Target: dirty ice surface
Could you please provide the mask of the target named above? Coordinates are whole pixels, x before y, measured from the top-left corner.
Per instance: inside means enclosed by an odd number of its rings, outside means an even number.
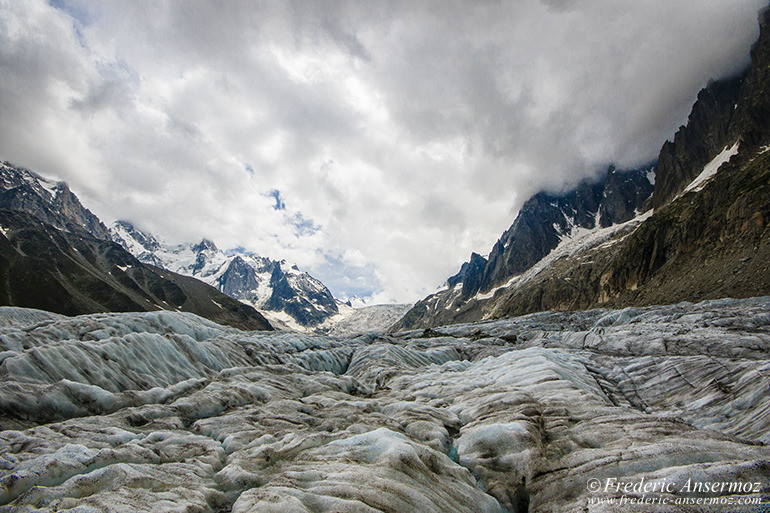
[[[770,298],[759,298],[619,310],[535,314],[524,317],[377,336],[372,334],[348,339],[289,333],[255,333],[223,327],[190,314],[166,312],[87,315],[73,318],[19,308],[0,309],[0,512],[62,511],[77,512],[376,512],[761,511],[764,506],[740,505],[735,501],[770,501],[770,302]],[[654,496],[666,503],[613,505],[610,500],[644,495],[607,486],[614,483],[676,483]],[[693,491],[694,483],[748,483],[748,490]],[[717,501],[718,507],[694,503],[698,498]]]

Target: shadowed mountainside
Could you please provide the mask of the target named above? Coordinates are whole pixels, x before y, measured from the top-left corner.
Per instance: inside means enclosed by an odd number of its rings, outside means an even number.
[[[0,200],[0,304],[42,309],[69,315],[116,311],[149,311],[162,309],[192,312],[217,322],[247,329],[271,329],[270,325],[256,310],[229,297],[204,283],[142,263],[109,239],[109,233],[96,216],[82,206],[76,196],[62,183],[50,182],[24,169],[3,162],[0,172],[1,187]]]

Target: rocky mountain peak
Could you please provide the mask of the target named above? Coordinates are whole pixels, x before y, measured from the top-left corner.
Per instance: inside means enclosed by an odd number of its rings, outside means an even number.
[[[203,238],[200,243],[196,244],[197,245],[192,246],[192,250],[197,253],[205,251],[211,251],[215,252],[219,250],[218,249],[214,242],[208,239]]]
[[[66,182],[58,182],[47,179],[31,171],[7,162],[0,162],[0,208],[25,212],[61,230],[69,230],[71,224],[84,229],[96,238],[104,240],[110,240],[110,234],[105,225],[89,210],[82,205],[77,197],[70,190]]]
[[[100,312],[172,310],[191,312],[213,321],[249,329],[271,329],[270,325],[254,308],[240,303],[200,281],[173,273],[163,272],[129,253],[127,246],[144,255],[153,256],[137,242],[142,234],[127,222],[115,224],[115,230],[123,234],[131,244],[117,245],[111,239],[111,234],[98,218],[83,206],[65,183],[50,181],[28,170],[3,162],[0,166],[0,224],[3,228],[0,243],[0,304],[40,309],[70,315]]]
[[[642,169],[636,172],[625,172],[618,170],[613,166],[610,167],[606,178],[599,209],[599,224],[602,228],[625,222],[650,208],[648,201],[653,192],[654,184],[655,168],[654,164],[649,164],[646,171]]]
[[[451,277],[447,280],[447,285],[450,289],[456,286],[457,284],[462,283],[462,293],[463,297],[469,297],[479,290],[484,276],[484,271],[488,262],[486,258],[474,252],[468,262],[462,264],[460,271],[455,275]]]
[[[525,203],[513,224],[494,245],[477,294],[470,296],[464,286],[462,294],[455,287],[434,294],[417,303],[394,328],[420,328],[549,310],[574,310],[599,307],[659,304],[728,297],[762,296],[770,292],[770,275],[767,264],[770,259],[770,151],[770,8],[760,12],[760,37],[751,50],[751,66],[740,75],[711,81],[699,94],[686,123],[662,146],[654,177],[652,166],[629,172],[611,169],[600,184],[584,183],[568,194],[557,195],[541,192]],[[469,273],[470,264],[465,264],[453,281],[457,283]]]
[[[759,12],[760,35],[750,51],[751,64],[745,71],[733,77],[710,81],[699,93],[686,124],[680,127],[671,141],[667,141],[661,149],[658,161],[658,172],[652,201],[656,209],[670,202],[696,178],[704,166],[726,149],[738,143],[748,151],[757,151],[770,137],[770,125],[767,121],[770,115],[770,7]]]
[[[481,278],[468,288],[464,288],[464,294],[469,296],[478,291],[486,291],[507,281],[510,277],[524,272],[554,249],[565,236],[569,236],[576,228],[593,229],[598,225],[605,227],[627,221],[645,209],[645,205],[653,190],[650,174],[654,174],[654,165],[645,169],[633,170],[618,170],[611,166],[602,181],[596,182],[584,181],[571,191],[558,195],[545,192],[538,193],[524,204],[514,222],[493,247]]]
[[[139,260],[168,270],[199,279],[231,297],[260,310],[285,314],[280,320],[302,329],[313,327],[339,312],[336,301],[331,293],[322,283],[285,260],[277,261],[250,253],[243,249],[222,251],[210,240],[205,238],[195,244],[166,245],[149,234],[140,231],[127,222],[118,222],[113,225],[113,239],[134,254]]]
[[[658,159],[658,169],[653,197],[654,208],[658,208],[671,200],[679,193],[701,172],[702,168],[725,148],[735,142],[737,136],[734,119],[742,85],[744,81],[744,75],[711,82],[700,92],[689,116],[687,124],[679,128],[672,141],[666,141],[662,147]]]
[[[449,322],[464,322],[478,318],[479,312],[473,310],[478,298],[484,296],[491,297],[494,290],[531,269],[559,246],[592,231],[627,222],[649,208],[649,199],[653,189],[655,166],[651,165],[645,168],[634,170],[620,170],[610,167],[601,181],[584,181],[572,190],[561,194],[542,192],[536,194],[525,203],[511,226],[494,245],[488,259],[473,253],[469,262],[464,263],[458,273],[447,280],[448,290],[441,291],[416,304],[398,324],[398,328],[424,327]]]
[[[110,232],[113,240],[118,243],[129,249],[126,245],[128,237],[140,245],[144,250],[150,252],[155,251],[160,248],[160,243],[154,236],[135,227],[130,221],[124,220],[117,220],[110,226]],[[119,236],[122,231],[127,236]]]

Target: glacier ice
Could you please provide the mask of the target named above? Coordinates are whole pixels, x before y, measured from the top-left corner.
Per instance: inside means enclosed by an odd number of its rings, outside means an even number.
[[[618,511],[595,500],[587,485],[589,479],[684,483],[690,480],[759,482],[761,491],[747,495],[767,502],[770,489],[770,325],[770,297],[615,310],[539,313],[522,317],[390,334],[367,333],[351,339],[296,333],[244,332],[179,312],[100,314],[72,317],[16,308],[0,308],[0,512],[57,511],[407,512]],[[654,511],[707,511],[673,504]],[[662,494],[673,500],[684,493]],[[607,491],[602,498],[621,496]]]

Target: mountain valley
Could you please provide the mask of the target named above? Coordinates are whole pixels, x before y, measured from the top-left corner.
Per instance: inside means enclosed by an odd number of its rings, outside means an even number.
[[[484,255],[475,251],[441,289],[414,304],[368,304],[352,295],[369,287],[373,298],[386,273],[369,262],[364,246],[339,249],[340,233],[318,235],[348,274],[326,285],[290,262],[242,249],[221,249],[210,238],[175,245],[123,218],[106,226],[63,182],[48,179],[19,165],[0,161],[0,513],[654,513],[770,512],[770,6],[759,12],[759,35],[746,70],[705,84],[684,123],[649,163],[646,157],[623,168],[605,161],[574,186],[539,190],[503,222],[511,225]],[[304,36],[313,41],[312,57],[273,46],[263,53],[238,53],[238,66],[267,58],[301,85],[322,84],[306,102],[351,94],[359,103],[342,104],[374,115],[340,129],[331,108],[311,118],[289,100],[270,107],[303,126],[296,134],[270,126],[270,136],[242,128],[256,112],[193,100],[190,92],[211,82],[234,97],[242,87],[255,96],[286,85],[256,73],[241,84],[235,73],[208,74],[198,49],[186,46],[200,68],[171,75],[150,115],[174,136],[213,146],[211,134],[236,133],[265,158],[245,160],[250,153],[209,153],[220,177],[236,176],[264,216],[241,216],[259,229],[274,220],[319,226],[358,215],[381,251],[396,251],[405,260],[422,252],[432,270],[443,274],[427,240],[414,249],[398,234],[383,238],[375,228],[388,217],[372,207],[378,201],[409,214],[413,197],[399,190],[390,197],[367,166],[374,162],[426,162],[446,164],[459,154],[477,151],[473,141],[442,155],[444,139],[430,135],[466,107],[458,104],[434,119],[420,105],[457,86],[440,74],[426,85],[429,97],[416,95],[400,115],[409,117],[409,158],[378,150],[371,161],[329,150],[319,132],[339,131],[347,142],[357,130],[383,139],[394,126],[387,96],[366,96],[357,79],[333,89],[322,72],[349,62],[364,70],[384,54],[367,52],[365,31],[348,33],[324,10],[324,26],[346,52],[326,55],[321,37],[270,27],[301,48]],[[146,78],[99,60],[100,71],[120,77],[125,72],[132,87],[113,84],[68,101],[68,110],[101,128],[107,104],[143,91],[131,88]],[[421,237],[440,219],[462,217],[437,183],[422,199],[431,220],[409,219]],[[182,107],[224,120],[207,132],[160,109],[176,88],[184,91]],[[265,169],[288,148],[315,158],[310,178],[279,176],[283,167]],[[186,28],[228,40],[228,52],[212,54],[219,63],[244,34],[228,33],[229,24],[205,15]],[[481,44],[474,54],[473,90],[484,97],[485,58],[499,65],[505,54]],[[364,186],[353,204],[343,202],[346,183],[331,157],[351,160]],[[566,21],[579,3],[535,1],[531,6]],[[503,88],[510,77],[495,75],[494,93],[547,98],[556,91]],[[88,18],[78,35],[79,51],[86,52],[99,20]],[[207,190],[223,212],[237,193]],[[67,3],[49,2],[48,9],[67,9],[68,19],[84,15]],[[394,20],[388,35],[418,37]],[[169,151],[182,168],[199,156]],[[426,64],[415,55],[396,56],[411,68]],[[462,20],[488,7],[463,4]],[[488,141],[496,160],[507,140]],[[496,130],[494,115],[472,121]],[[160,141],[144,142],[155,156],[163,153]],[[317,204],[291,196],[310,189]],[[390,270],[406,283],[410,276],[397,264]],[[291,19],[304,17],[305,11],[292,4]],[[636,116],[647,116],[634,105],[623,105]],[[430,169],[449,182],[452,172]],[[7,30],[0,5],[0,37]],[[463,201],[478,184],[469,180]],[[308,205],[330,212],[322,219]],[[153,38],[163,35],[160,15]],[[571,60],[572,49],[558,47]]]

